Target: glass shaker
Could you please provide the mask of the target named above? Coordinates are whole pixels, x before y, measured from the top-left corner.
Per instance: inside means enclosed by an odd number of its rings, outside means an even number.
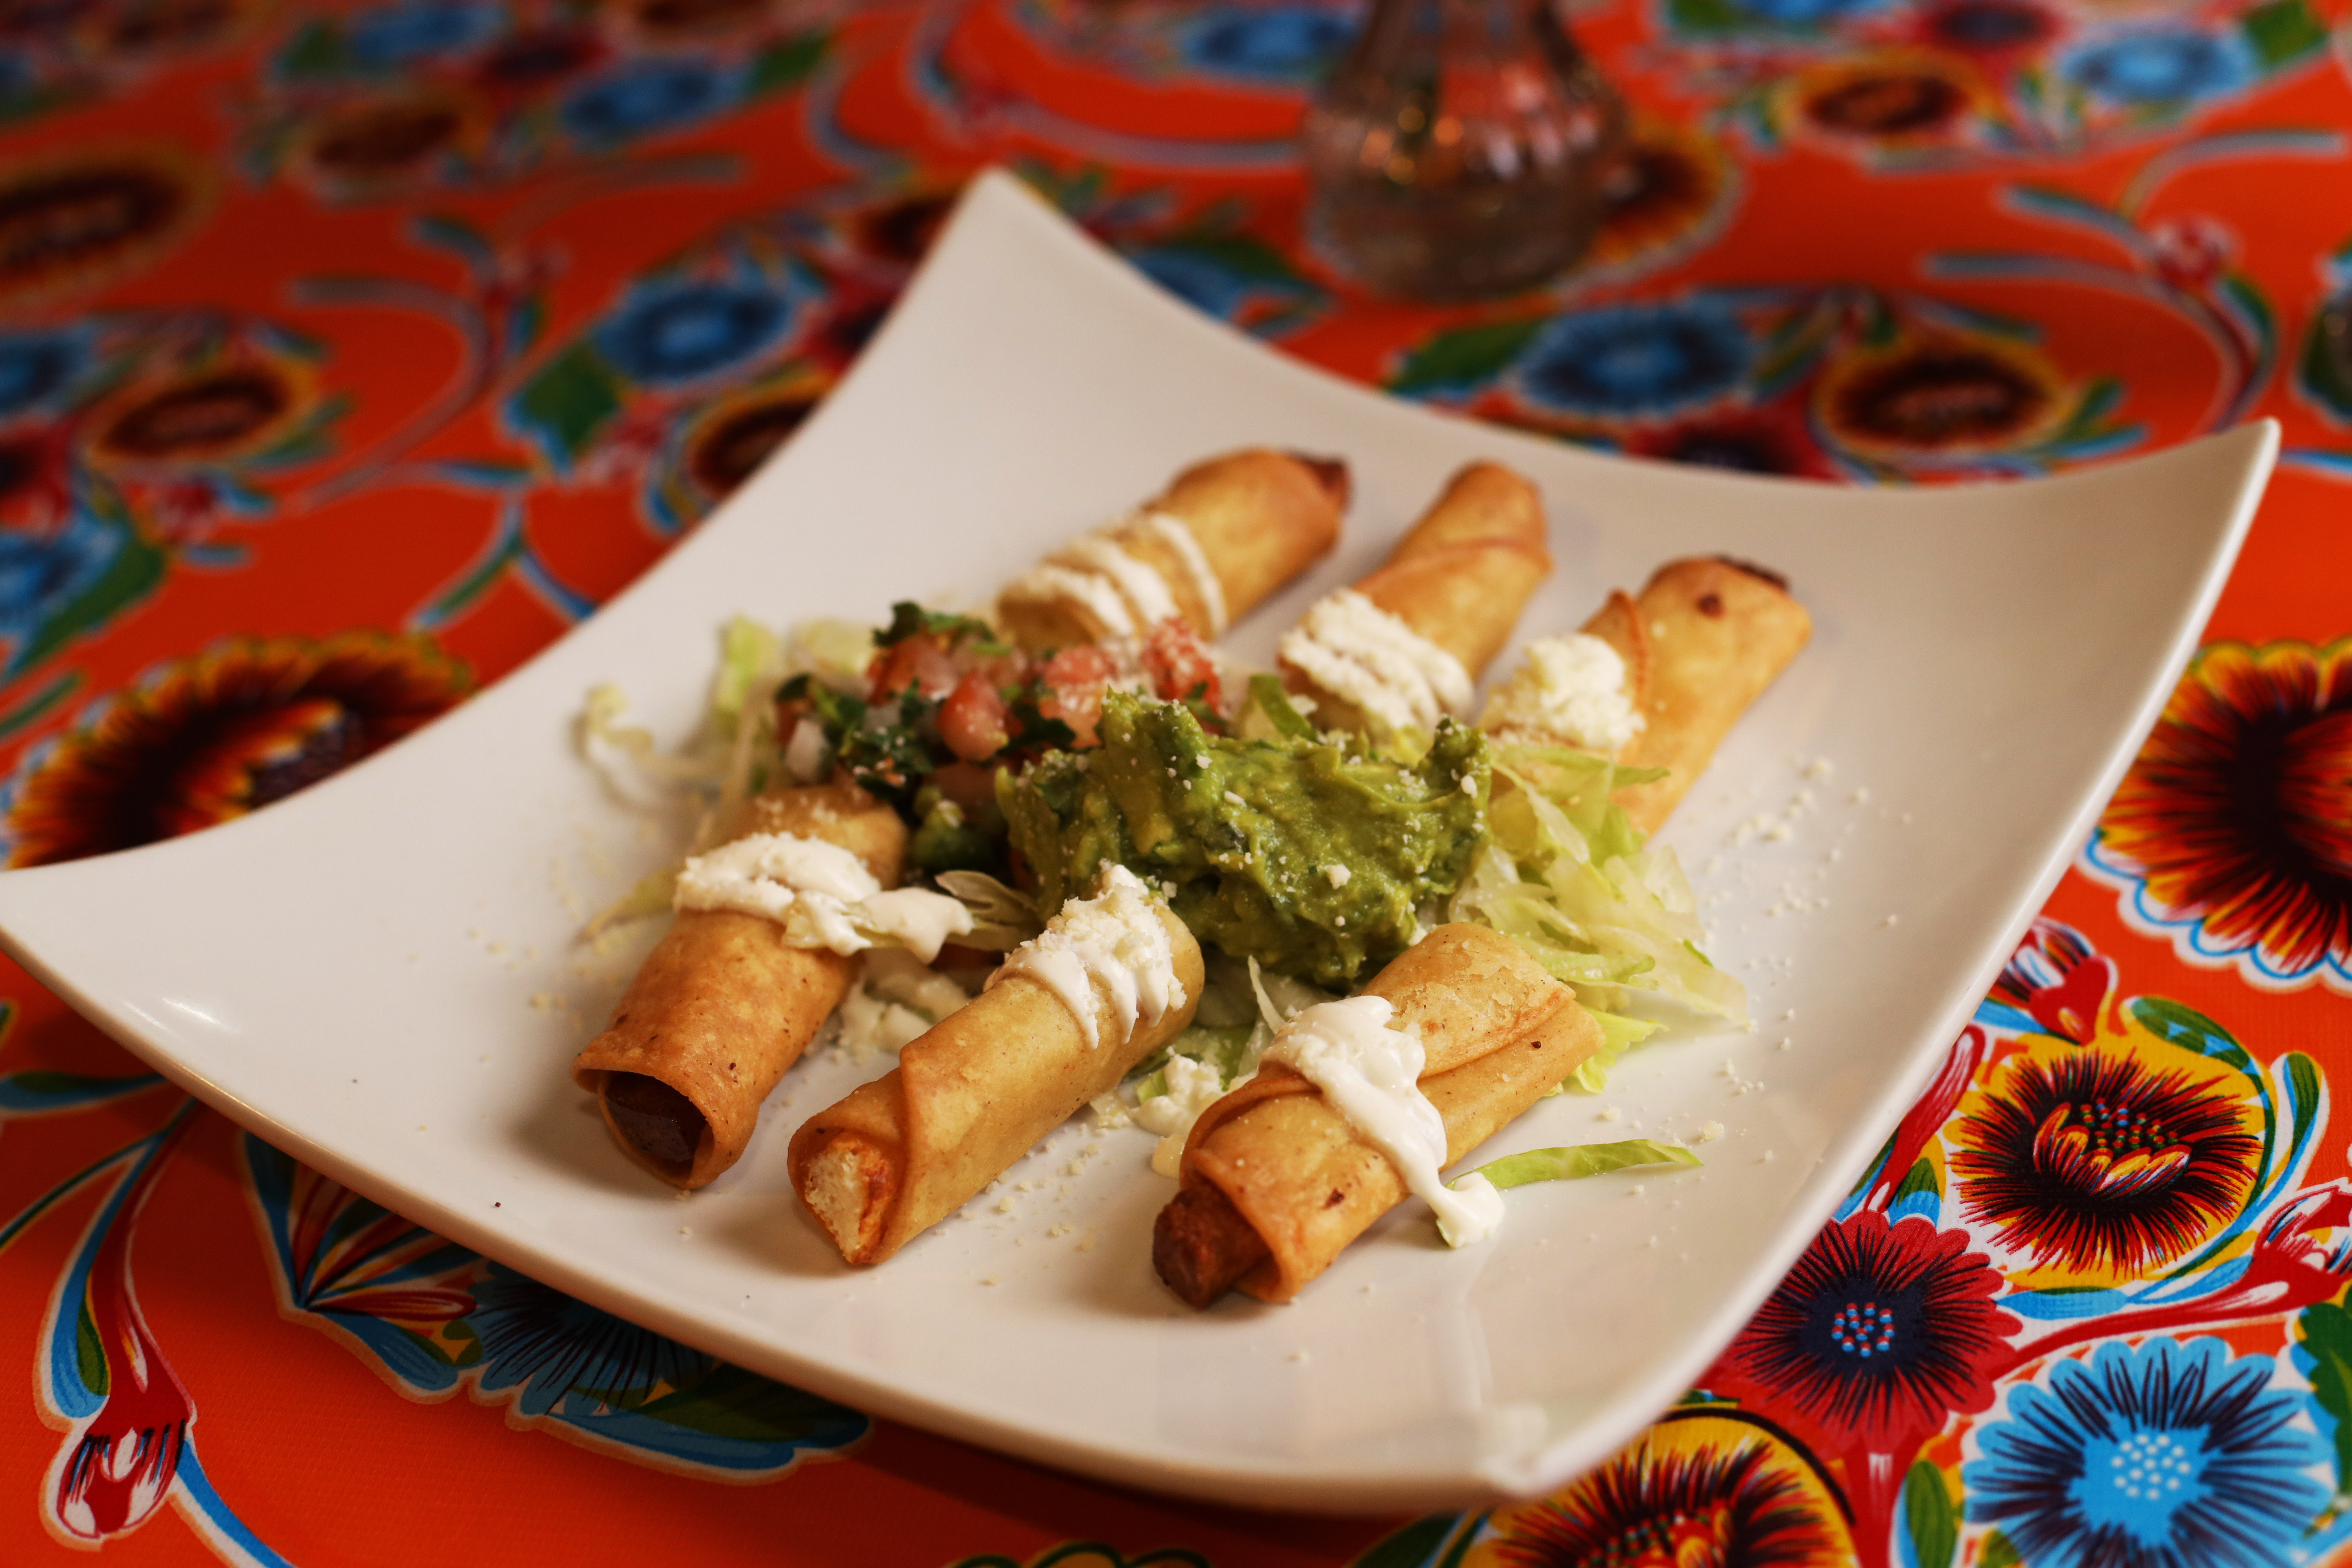
[[[1376,0],[1353,49],[1307,112],[1304,128],[1312,228],[1369,287],[1384,293],[1443,301],[1506,293],[1542,282],[1572,264],[1591,244],[1602,211],[1604,181],[1624,136],[1624,110],[1619,98],[1567,34],[1548,0]]]

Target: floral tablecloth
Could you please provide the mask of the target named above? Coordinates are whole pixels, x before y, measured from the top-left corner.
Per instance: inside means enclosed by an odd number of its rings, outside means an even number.
[[[2263,413],[2284,421],[2289,451],[2194,666],[2063,885],[1878,1164],[1697,1390],[1609,1465],[1546,1499],[1487,1514],[1354,1521],[1244,1515],[1100,1488],[878,1421],[643,1332],[386,1214],[182,1098],[15,968],[0,967],[0,1558],[329,1565],[408,1562],[1005,1564],[1876,1564],[2131,1568],[2320,1562],[2352,1540],[2352,1183],[2331,1089],[2352,1068],[2352,327],[2325,305],[2352,277],[2352,66],[2336,15],[2309,0],[1611,0],[1574,22],[1636,108],[1635,143],[1591,265],[1570,282],[1508,301],[1442,310],[1365,299],[1303,233],[1291,127],[1358,14],[1349,4],[1022,0],[823,5],[753,0],[403,0],[307,8],[264,0],[4,0],[0,43],[0,835],[15,865],[131,847],[258,809],[394,740],[509,669],[642,572],[778,446],[853,361],[971,169],[1004,162],[1168,289],[1295,354],[1404,395],[1607,449],[1832,480],[1917,484],[2024,475],[2159,447]]]

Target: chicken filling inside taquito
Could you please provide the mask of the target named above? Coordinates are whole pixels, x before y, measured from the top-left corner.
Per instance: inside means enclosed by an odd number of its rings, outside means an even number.
[[[1186,1142],[1180,1168],[1181,1191],[1155,1221],[1153,1259],[1160,1276],[1187,1302],[1203,1308],[1234,1287],[1265,1301],[1288,1300],[1380,1216],[1414,1193],[1430,1203],[1449,1242],[1461,1246],[1489,1236],[1500,1217],[1500,1196],[1480,1178],[1448,1188],[1438,1173],[1556,1088],[1601,1046],[1601,1028],[1569,990],[1508,938],[1485,926],[1445,924],[1391,963],[1360,995],[1308,1008],[1289,1020],[1265,1052],[1256,1074],[1203,1111]]]
[[[1104,528],[1072,541],[1006,588],[998,600],[997,621],[1018,646],[1034,650],[1137,637],[1171,617],[1180,618],[1202,638],[1213,638],[1333,547],[1349,499],[1349,480],[1345,463],[1259,447],[1211,458],[1181,472],[1160,496]]]
[[[1015,949],[980,995],[902,1049],[898,1068],[804,1122],[793,1138],[789,1159],[793,1185],[808,1210],[849,1264],[877,1264],[962,1205],[1080,1108],[1115,1087],[1134,1066],[1183,1030],[1197,1007],[1204,976],[1200,947],[1183,923],[1129,871],[1112,865],[1094,899],[1068,900],[1041,934]]]
[[[688,859],[676,880],[673,924],[639,969],[607,1026],[573,1061],[573,1079],[596,1095],[608,1125],[625,1152],[656,1175],[688,1189],[705,1185],[738,1161],[756,1127],[760,1106],[838,1005],[854,979],[856,953],[878,942],[903,946],[928,963],[948,938],[971,930],[970,910],[944,894],[896,887],[908,833],[898,815],[848,783],[777,791],[751,801],[747,832],[705,855]]]

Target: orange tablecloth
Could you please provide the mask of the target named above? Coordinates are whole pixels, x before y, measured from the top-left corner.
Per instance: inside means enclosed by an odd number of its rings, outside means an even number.
[[[640,573],[782,440],[852,361],[971,169],[1003,160],[1170,289],[1300,356],[1395,390],[1589,445],[1824,479],[1918,483],[2043,472],[2273,414],[2291,449],[2192,669],[2091,842],[1884,1161],[1691,1397],[1594,1477],[1495,1515],[1346,1522],[1235,1514],[1099,1488],[876,1421],[643,1333],[385,1215],[180,1098],[16,969],[0,969],[0,1352],[20,1369],[0,1415],[0,1557],[29,1564],[99,1546],[109,1562],[1019,1564],[1487,1563],[2256,1564],[2324,1560],[2352,1536],[2352,1188],[2331,1091],[2352,1060],[2352,352],[2334,353],[2321,310],[2352,238],[2352,102],[2334,15],[2304,0],[1617,0],[1576,23],[1638,109],[1637,147],[1591,267],[1570,283],[1496,304],[1435,310],[1363,298],[1302,233],[1290,127],[1354,7],[1014,0],[890,5],[723,0],[409,0],[304,9],[257,0],[6,0],[0,20],[0,831],[19,865],[138,844],[259,808],[388,742],[510,668]]]

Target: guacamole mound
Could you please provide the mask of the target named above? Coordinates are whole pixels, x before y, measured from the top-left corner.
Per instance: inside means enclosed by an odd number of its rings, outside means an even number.
[[[1298,738],[1240,741],[1210,736],[1184,706],[1115,691],[1106,696],[1097,750],[1051,753],[1017,777],[1000,772],[996,786],[1013,845],[1036,879],[1040,908],[1056,910],[1068,896],[1089,896],[1104,862],[1118,862],[1171,893],[1173,910],[1201,941],[1281,973],[1339,987],[1412,944],[1419,903],[1450,894],[1465,876],[1485,831],[1491,781],[1486,739],[1475,729],[1445,721],[1417,764],[1348,756],[1339,746]]]

